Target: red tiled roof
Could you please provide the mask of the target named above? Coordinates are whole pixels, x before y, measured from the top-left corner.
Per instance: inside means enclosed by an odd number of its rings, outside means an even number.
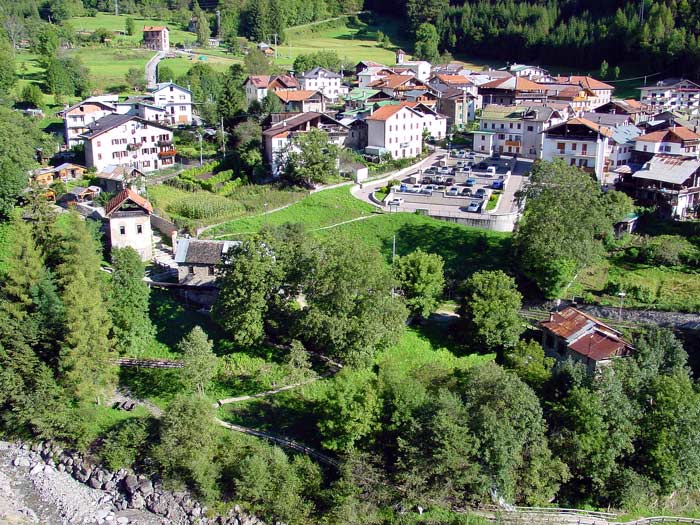
[[[493,89],[498,89],[518,91],[540,91],[545,89],[542,85],[535,83],[524,77],[510,77],[503,79],[497,79],[481,85],[480,88]]]
[[[579,354],[596,361],[606,360],[612,357],[629,355],[629,346],[622,340],[605,333],[596,330],[579,338],[573,343],[569,345],[569,348]]]
[[[437,74],[436,76],[439,80],[445,84],[450,85],[463,85],[465,84],[470,85],[473,83],[469,79],[461,75]]]
[[[150,214],[154,213],[151,203],[147,200],[128,188],[126,188],[119,193],[108,202],[105,208],[106,215],[109,215],[120,208],[128,199],[145,210]]]
[[[666,142],[673,141],[674,136],[683,141],[696,140],[700,140],[700,136],[687,128],[681,126],[677,126],[674,128],[670,128],[653,132],[640,136],[635,140],[646,142]]]
[[[284,102],[304,101],[310,98],[319,92],[315,90],[298,90],[296,91],[275,91],[275,94]]]
[[[412,75],[389,75],[372,83],[369,87],[386,87],[392,89],[399,87],[411,80],[416,78]]]
[[[256,88],[267,88],[270,81],[270,75],[252,75],[247,78]]]
[[[300,85],[298,81],[294,76],[288,75],[281,75],[274,77],[270,77],[268,88],[274,89],[277,83],[281,88],[291,89],[289,88],[296,88],[298,89]]]
[[[366,118],[366,120],[385,121],[403,109],[406,106],[400,105],[385,105],[375,111],[371,116]]]
[[[615,90],[614,86],[612,86],[589,76],[578,76],[575,75],[571,76],[559,76],[555,77],[558,82],[566,83],[576,85],[580,85],[589,89],[596,90]]]
[[[564,123],[556,125],[548,129],[547,131],[551,131],[563,126],[574,125],[582,125],[598,133],[607,137],[612,137],[612,132],[609,128],[595,123],[585,118],[577,117],[569,120]]]
[[[146,31],[161,31],[169,29],[165,26],[144,26],[143,30]]]

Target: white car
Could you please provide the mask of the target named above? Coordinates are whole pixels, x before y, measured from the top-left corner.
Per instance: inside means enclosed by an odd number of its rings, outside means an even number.
[[[400,198],[395,198],[388,202],[388,206],[392,207],[393,206],[400,206],[404,203],[404,199]]]

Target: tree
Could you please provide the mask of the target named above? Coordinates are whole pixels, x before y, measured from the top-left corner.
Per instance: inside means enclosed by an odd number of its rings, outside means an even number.
[[[418,28],[416,32],[415,53],[417,58],[430,62],[436,62],[440,56],[438,48],[439,41],[439,37],[435,26],[429,23],[422,23]]]
[[[297,327],[298,337],[304,341],[308,347],[345,360],[353,364],[366,364],[370,362],[376,351],[396,341],[403,329],[407,312],[401,300],[392,296],[391,290],[395,283],[379,253],[364,246],[356,246],[352,251],[347,249],[349,243],[340,236],[326,242],[317,249],[317,255],[303,282],[303,288],[307,305]]]
[[[324,50],[308,54],[302,54],[298,55],[294,62],[293,67],[294,71],[298,73],[311,70],[316,67],[321,67],[333,71],[339,71],[341,67],[341,61],[336,51]]]
[[[406,0],[406,13],[411,27],[414,31],[422,24],[426,22],[431,24],[435,24],[441,14],[449,8],[449,2],[446,0]]]
[[[281,277],[279,267],[265,237],[258,235],[251,239],[229,249],[223,259],[220,269],[220,292],[213,311],[215,317],[224,330],[240,345],[251,346],[261,342],[265,333],[265,319],[272,296],[280,285]]]
[[[155,331],[149,317],[149,301],[150,289],[143,280],[144,272],[144,266],[139,255],[133,248],[128,247],[121,249],[112,249],[111,256],[113,269],[110,290],[110,311],[113,325],[112,330],[115,349],[122,354],[138,354],[144,351],[154,341]]]
[[[234,119],[237,115],[243,111],[246,106],[245,93],[242,87],[246,77],[243,68],[238,64],[233,64],[228,70],[226,75],[222,78],[222,86],[217,101],[217,109],[218,113],[217,117],[222,117],[225,119],[227,126],[231,126]]]
[[[4,39],[0,38],[0,89],[2,93],[0,100],[9,101],[8,96],[11,92],[17,81],[15,58],[15,54],[14,50]]]
[[[259,49],[256,48],[249,51],[249,52],[244,58],[244,65],[245,69],[249,75],[270,75],[274,69],[273,65],[266,55]]]
[[[478,271],[462,284],[463,297],[460,303],[459,313],[466,322],[467,332],[476,345],[480,345],[487,351],[493,351],[500,348],[508,349],[514,347],[523,329],[523,325],[519,315],[519,311],[522,305],[522,295],[518,292],[514,279],[501,271]]]
[[[613,70],[613,75],[615,79],[619,79],[621,72],[620,68],[619,66],[615,66]]]
[[[404,297],[409,311],[414,315],[426,318],[437,309],[444,287],[444,265],[442,257],[436,254],[430,254],[418,249],[408,255],[397,258],[394,264],[394,274]]]
[[[13,53],[17,48],[20,41],[25,34],[26,30],[23,19],[15,15],[5,14],[2,18],[2,25],[11,43]]]
[[[133,35],[135,30],[135,26],[134,19],[131,17],[127,17],[125,21],[125,34],[131,36]]]
[[[158,82],[169,82],[174,81],[175,77],[173,70],[167,66],[164,66],[159,64],[157,68],[157,78]]]
[[[140,68],[134,67],[128,70],[125,76],[125,80],[127,84],[135,91],[142,91],[145,87],[146,82],[144,69]]]
[[[217,468],[214,459],[215,434],[213,408],[207,398],[182,394],[175,397],[169,404],[161,420],[160,433],[160,442],[154,452],[154,456],[165,474],[172,479],[178,480],[193,488],[200,495],[211,499],[216,493]]]
[[[266,35],[270,34],[268,22],[268,0],[248,0],[245,15],[245,20],[246,36],[253,42],[264,42]]]
[[[57,269],[60,287],[60,296],[65,309],[65,326],[59,364],[62,384],[78,403],[101,402],[112,389],[116,381],[116,370],[112,361],[115,356],[109,336],[111,321],[106,302],[103,278],[100,269],[101,258],[98,252],[99,248],[86,223],[74,213],[69,215],[67,228],[61,241],[60,252],[61,261]]]
[[[200,10],[200,15],[197,19],[196,33],[197,37],[197,42],[200,46],[205,48],[209,46],[209,39],[211,35],[211,31],[209,25],[208,19],[205,13]]]
[[[308,132],[295,135],[292,139],[286,155],[286,161],[284,167],[284,175],[291,183],[302,186],[312,187],[316,184],[325,182],[329,178],[338,174],[338,159],[339,151],[338,146],[331,141],[327,133],[316,128],[313,128]]]
[[[53,139],[41,131],[35,121],[5,107],[0,107],[0,221],[5,220],[9,217],[18,197],[27,185],[28,179],[27,171],[36,165],[35,157],[37,148],[50,152],[56,147]]]
[[[198,326],[197,326],[183,338],[178,345],[178,351],[182,354],[183,366],[181,374],[181,379],[186,389],[191,392],[194,391],[200,396],[204,396],[206,388],[213,378],[217,369],[217,362],[216,357],[213,352],[213,344],[207,337],[206,333]]]
[[[25,85],[22,91],[21,96],[22,101],[36,108],[42,108],[44,104],[43,94],[40,89],[38,85],[32,83]]]
[[[370,436],[379,428],[378,419],[380,412],[380,401],[377,395],[374,375],[370,370],[354,371],[345,369],[336,375],[321,405],[321,416],[318,427],[323,438],[321,443],[328,450],[346,453],[352,450],[357,442]]]
[[[520,339],[513,348],[505,351],[504,358],[505,367],[515,372],[518,377],[534,389],[538,389],[550,376],[552,368],[555,362],[554,358],[546,357],[542,346],[534,340],[525,341]]]
[[[530,183],[520,196],[525,199],[525,210],[515,235],[516,247],[523,271],[536,281],[542,291],[551,299],[560,295],[579,270],[597,260],[603,253],[602,238],[612,232],[612,223],[623,217],[612,217],[608,203],[618,199],[602,193],[600,185],[589,176],[576,167],[568,166],[561,161],[549,162],[537,161],[534,166],[530,178]]]
[[[659,327],[648,327],[635,339],[635,351],[632,357],[645,377],[642,382],[646,383],[658,375],[688,374],[688,355],[680,341],[670,329]]]

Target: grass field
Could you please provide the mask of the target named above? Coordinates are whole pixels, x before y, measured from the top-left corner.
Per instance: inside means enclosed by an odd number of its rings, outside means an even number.
[[[130,16],[134,19],[135,32],[132,36],[121,35],[117,38],[131,42],[138,46],[142,38],[143,26],[157,26],[168,25],[171,44],[182,43],[190,43],[196,40],[195,34],[182,30],[172,23],[168,23],[162,20],[149,19],[136,16],[127,15],[115,15],[99,12],[95,17],[75,17],[70,20],[71,24],[76,31],[87,31],[91,32],[96,30],[102,28],[112,31],[125,31],[126,19]]]

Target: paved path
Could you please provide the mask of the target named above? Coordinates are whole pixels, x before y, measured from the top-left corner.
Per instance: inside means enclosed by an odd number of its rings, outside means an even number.
[[[157,82],[157,68],[158,64],[161,60],[165,58],[167,53],[163,51],[158,51],[155,56],[148,61],[145,67],[145,74],[148,88],[152,88],[156,86]]]

